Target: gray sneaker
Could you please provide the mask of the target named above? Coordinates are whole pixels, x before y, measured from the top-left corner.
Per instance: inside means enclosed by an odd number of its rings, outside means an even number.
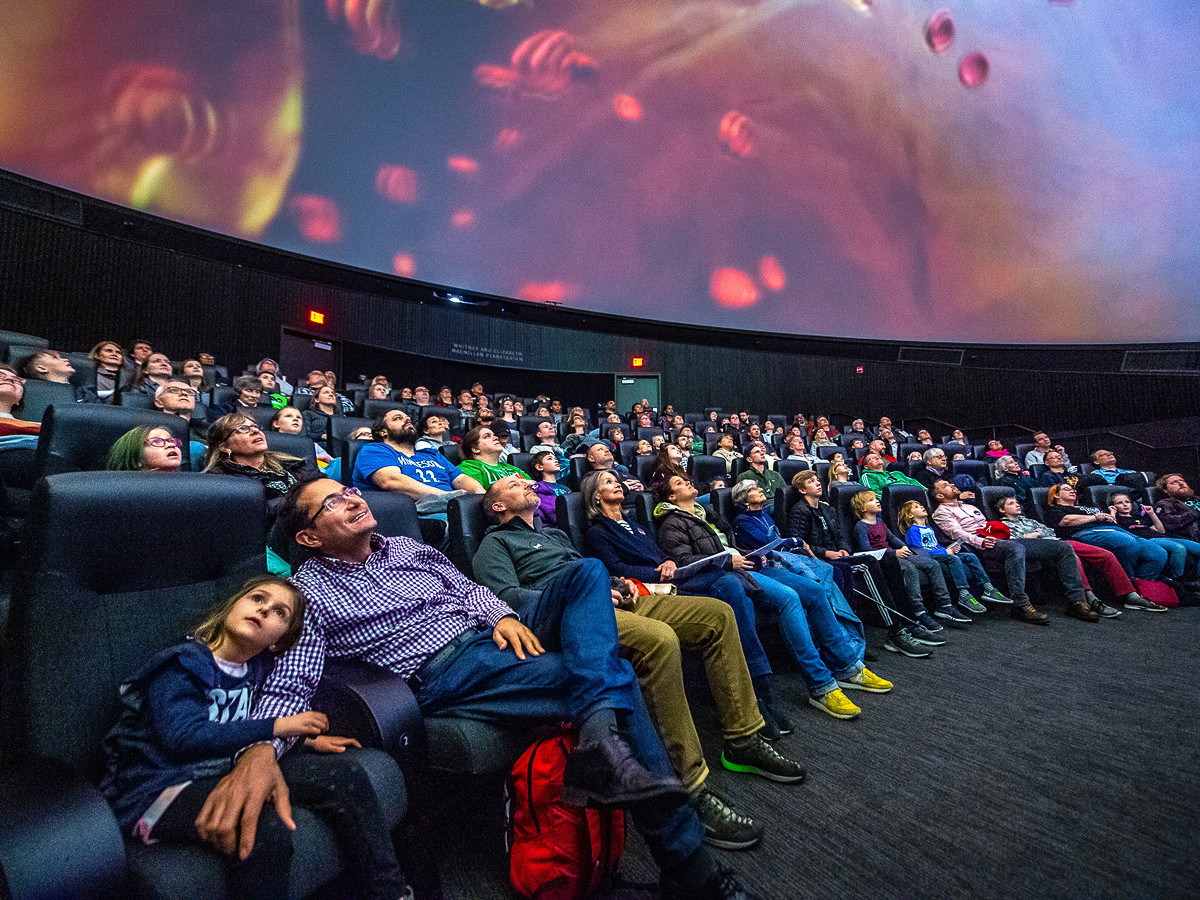
[[[982,614],[987,612],[987,607],[981,603],[968,592],[960,592],[958,603],[959,608],[971,613],[976,614]]]
[[[912,658],[925,658],[930,656],[931,652],[928,647],[918,642],[905,629],[899,629],[889,634],[883,644],[883,648],[891,652],[899,653]]]
[[[993,585],[990,584],[985,587],[982,598],[990,602],[1009,605],[1013,604],[1013,600],[1007,597],[997,590]]]
[[[1168,608],[1155,603],[1147,599],[1136,593],[1132,593],[1123,598],[1123,605],[1125,609],[1152,612],[1167,612]]]
[[[801,765],[783,756],[769,743],[765,740],[761,731],[747,738],[743,746],[736,746],[731,742],[725,742],[722,754],[722,764],[727,770],[756,774],[770,780],[782,783],[798,783],[806,777],[806,769]]]
[[[733,810],[728,804],[715,794],[707,789],[703,789],[690,798],[689,802],[704,828],[703,841],[712,846],[728,850],[737,850],[748,849],[754,846],[761,840],[763,829],[750,818]]]
[[[909,627],[907,630],[912,639],[921,644],[929,646],[940,646],[946,644],[947,640],[944,636],[944,629],[941,629],[941,633],[935,633],[930,630],[923,624],[916,624]]]

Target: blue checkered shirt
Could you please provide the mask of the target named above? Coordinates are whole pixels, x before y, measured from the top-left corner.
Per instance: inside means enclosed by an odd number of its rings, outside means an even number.
[[[253,718],[274,718],[306,712],[322,675],[325,658],[351,658],[372,663],[408,678],[421,664],[461,632],[476,625],[492,629],[501,618],[516,614],[489,590],[467,579],[443,554],[424,544],[402,537],[385,538],[376,534],[371,537],[372,554],[361,564],[318,555],[302,565],[292,579],[308,598],[303,634],[297,644],[277,661],[255,704]],[[282,753],[292,742],[276,740],[277,753]]]

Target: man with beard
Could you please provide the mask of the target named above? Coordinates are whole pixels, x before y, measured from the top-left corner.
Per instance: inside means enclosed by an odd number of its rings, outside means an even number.
[[[1192,541],[1200,541],[1200,502],[1196,498],[1193,491],[1180,473],[1171,473],[1162,476],[1156,481],[1156,486],[1165,496],[1158,500],[1155,510],[1164,527],[1167,536]]]
[[[423,515],[443,513],[450,498],[458,492],[483,493],[483,488],[474,478],[462,472],[438,452],[415,449],[417,432],[409,416],[400,410],[390,410],[373,420],[371,428],[375,443],[363,447],[356,459],[353,474],[353,485],[363,491],[385,490],[405,493],[416,501],[418,512]]]

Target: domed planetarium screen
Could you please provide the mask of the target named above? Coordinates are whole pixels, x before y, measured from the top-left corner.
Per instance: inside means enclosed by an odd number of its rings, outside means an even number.
[[[1200,4],[1178,0],[956,0],[238,0],[4,2],[0,42],[0,167],[110,201],[284,249],[466,289],[643,318],[799,334],[989,342],[1112,342],[1200,340]]]

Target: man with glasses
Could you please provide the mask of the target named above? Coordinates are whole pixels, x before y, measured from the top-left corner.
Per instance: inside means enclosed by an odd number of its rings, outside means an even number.
[[[376,417],[372,423],[372,434],[375,442],[362,448],[356,459],[353,474],[353,485],[361,490],[399,491],[415,499],[419,515],[443,518],[449,499],[463,492],[483,494],[483,488],[475,479],[461,471],[438,452],[416,449],[417,432],[408,415],[401,410],[392,409]]]
[[[193,472],[202,469],[206,448],[206,428],[204,422],[193,418],[195,409],[195,391],[188,383],[181,380],[170,380],[156,389],[154,401],[155,408],[167,414],[181,417],[188,423],[190,436],[189,447],[189,456]]]
[[[614,613],[605,572],[596,591],[563,590],[520,618],[491,591],[467,579],[436,550],[403,537],[386,538],[374,533],[376,522],[362,497],[325,478],[292,488],[281,512],[281,524],[297,543],[316,554],[296,571],[294,581],[310,600],[304,633],[297,645],[279,658],[255,705],[254,716],[271,718],[307,710],[328,658],[363,659],[407,679],[423,716],[459,715],[512,727],[572,720],[580,729],[579,743],[566,764],[563,781],[571,800],[633,806],[634,821],[663,873],[664,897],[697,900],[751,900],[755,898],[734,875],[722,869],[701,842],[702,830],[667,759],[644,706],[632,668],[619,657]],[[200,836],[227,852],[239,847],[245,855],[252,849],[259,815],[268,799],[287,809],[287,787],[276,761],[290,741],[251,746],[239,756],[235,770],[213,790],[196,821]],[[543,644],[561,647],[561,652],[545,652]]]

